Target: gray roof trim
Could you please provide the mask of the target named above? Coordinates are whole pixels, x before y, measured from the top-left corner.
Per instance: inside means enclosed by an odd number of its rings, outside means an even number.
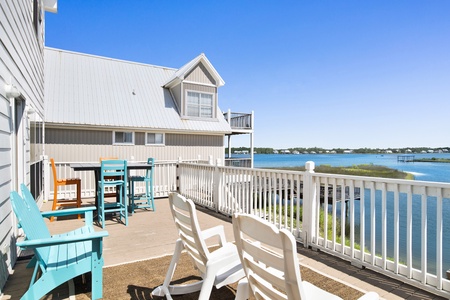
[[[71,129],[93,130],[93,131],[97,130],[106,131],[110,130],[115,131],[127,131],[127,130],[135,132],[152,132],[168,134],[187,134],[190,133],[183,130],[172,130],[149,128],[145,128],[123,127],[125,126],[117,127],[95,126],[89,126],[73,124],[68,124],[60,123],[62,124],[52,123],[46,123],[45,127],[48,128]],[[229,134],[233,133],[230,131],[219,132],[203,131],[196,131],[195,134],[219,135]]]

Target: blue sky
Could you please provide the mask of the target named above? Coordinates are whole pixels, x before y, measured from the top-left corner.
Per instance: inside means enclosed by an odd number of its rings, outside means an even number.
[[[156,65],[178,68],[204,52],[226,83],[219,91],[219,104],[222,111],[255,112],[255,146],[276,148],[303,147],[341,148],[436,147],[450,147],[450,0],[425,0],[285,1],[208,1],[100,0],[92,1],[58,0],[58,14],[46,13],[46,46]],[[233,139],[233,146],[249,146],[248,137]]]

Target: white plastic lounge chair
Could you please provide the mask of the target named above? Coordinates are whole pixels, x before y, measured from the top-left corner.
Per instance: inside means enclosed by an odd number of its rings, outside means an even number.
[[[264,220],[252,215],[242,214],[235,214],[233,217],[233,227],[236,243],[246,277],[239,282],[236,298],[242,299],[247,297],[250,293],[254,295],[256,299],[290,299],[294,300],[305,299],[342,299],[317,287],[301,279],[296,243],[293,235],[288,230],[284,229],[279,230],[273,225]],[[359,298],[367,300],[371,299],[375,300],[379,298],[377,293],[371,292]]]
[[[152,293],[154,296],[166,296],[167,299],[172,299],[170,295],[176,295],[192,293],[200,290],[199,300],[206,300],[210,298],[211,291],[213,286],[217,288],[237,282],[245,276],[236,247],[233,243],[226,242],[223,226],[218,226],[202,231],[199,226],[194,203],[177,193],[170,193],[169,198],[170,208],[179,234],[179,238],[176,242],[176,247],[163,285],[156,288]],[[178,261],[184,248],[191,257],[203,280],[194,283],[182,285],[170,285]],[[219,237],[220,247],[216,250],[210,253],[206,245],[205,240],[215,236]]]

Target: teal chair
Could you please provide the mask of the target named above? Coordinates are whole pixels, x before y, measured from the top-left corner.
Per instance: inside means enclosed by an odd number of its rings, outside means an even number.
[[[127,160],[101,160],[101,166],[97,192],[98,198],[98,220],[102,227],[105,228],[105,214],[110,213],[114,213],[119,222],[123,222],[127,227],[128,223],[127,198],[126,199],[127,187]],[[116,193],[115,192],[116,198],[113,202],[105,200],[106,196],[111,193],[108,190],[115,187]]]
[[[93,212],[96,207],[85,207],[45,212],[40,212],[33,197],[27,187],[22,183],[21,187],[23,199],[16,191],[12,191],[10,197],[13,210],[18,220],[18,227],[22,228],[26,236],[26,240],[17,242],[17,246],[23,249],[32,249],[35,255],[28,265],[35,267],[28,289],[21,298],[29,300],[40,299],[60,285],[82,274],[91,272],[92,299],[102,299],[103,278],[102,273],[103,262],[102,251],[102,242],[104,237],[108,236],[107,231],[96,232],[93,227]],[[55,235],[51,235],[45,223],[44,218],[58,217],[85,214],[84,226],[69,232]]]
[[[134,213],[136,208],[143,209],[151,209],[155,212],[154,197],[153,184],[154,162],[154,158],[148,158],[147,163],[152,167],[146,170],[146,176],[129,176],[129,185],[130,193],[129,197],[130,201],[130,210],[132,214]],[[135,186],[136,182],[144,182],[145,188],[145,193],[136,193]]]

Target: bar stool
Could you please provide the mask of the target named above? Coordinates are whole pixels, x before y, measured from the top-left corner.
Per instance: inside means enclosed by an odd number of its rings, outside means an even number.
[[[145,209],[151,209],[155,211],[154,199],[153,184],[153,180],[154,158],[148,158],[147,162],[151,167],[146,170],[146,176],[129,176],[129,184],[130,194],[129,193],[130,204],[129,205],[131,214],[133,214],[136,208]],[[135,182],[144,182],[145,188],[145,193],[136,193],[135,188]]]
[[[128,216],[126,199],[127,183],[127,160],[101,160],[101,167],[97,193],[98,193],[98,220],[102,227],[105,228],[105,213],[115,213],[118,220],[123,222],[127,227],[128,223]],[[109,187],[115,188],[117,197],[115,202],[106,202],[105,199],[107,194],[106,191]]]

